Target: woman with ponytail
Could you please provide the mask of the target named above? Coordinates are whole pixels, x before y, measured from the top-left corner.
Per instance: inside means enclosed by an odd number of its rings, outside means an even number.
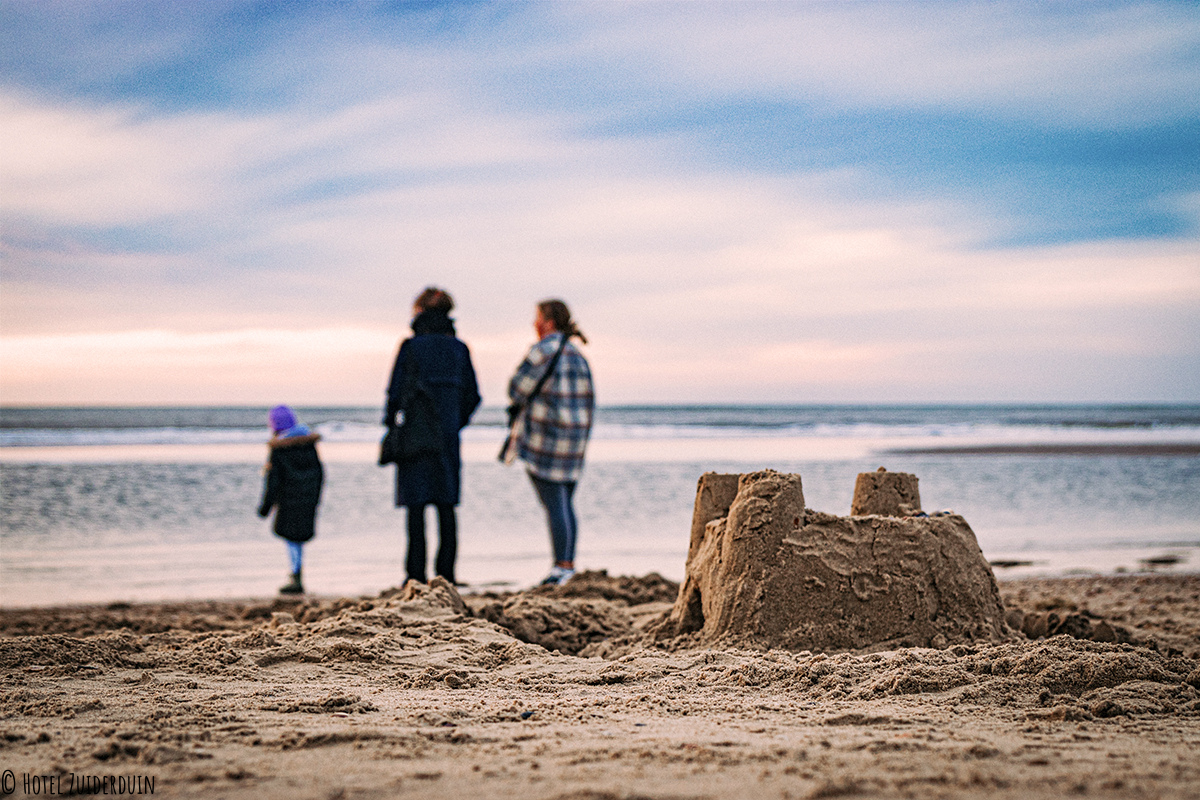
[[[567,306],[561,300],[546,300],[537,305],[534,324],[539,340],[530,350],[510,381],[508,394],[521,419],[515,442],[516,456],[523,461],[547,516],[555,561],[543,584],[562,585],[575,574],[575,551],[578,528],[573,503],[573,495],[581,473],[594,413],[594,392],[589,363],[571,340],[588,341],[573,320]]]

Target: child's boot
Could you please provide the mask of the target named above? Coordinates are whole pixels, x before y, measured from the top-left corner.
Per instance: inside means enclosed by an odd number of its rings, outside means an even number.
[[[292,573],[290,581],[279,589],[279,593],[284,594],[291,595],[304,593],[304,589],[302,583],[300,570]]]

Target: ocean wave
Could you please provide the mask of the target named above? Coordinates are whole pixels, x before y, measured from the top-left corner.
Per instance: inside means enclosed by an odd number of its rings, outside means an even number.
[[[817,439],[902,440],[953,440],[960,443],[984,442],[1002,444],[1046,442],[1117,443],[1200,442],[1200,406],[977,406],[619,406],[598,408],[593,436],[602,440],[709,439],[792,437]],[[0,447],[63,447],[70,446],[247,444],[266,440],[266,408],[125,408],[8,408],[0,410]],[[300,408],[299,416],[330,442],[376,442],[381,434],[379,408],[368,407]],[[499,438],[507,422],[503,408],[484,407],[463,434],[468,441]]]
[[[952,425],[897,425],[873,424],[763,427],[745,426],[651,425],[596,423],[591,436],[597,441],[715,440],[789,438],[829,441],[850,440],[885,443],[894,447],[909,442],[935,446],[943,441],[960,447],[969,445],[1096,444],[1129,444],[1200,443],[1200,426],[1160,428],[1089,428],[1052,426]],[[267,432],[258,428],[142,428],[98,429],[77,428],[71,429],[0,429],[0,448],[117,446],[258,444],[267,441]],[[375,442],[381,438],[382,425],[346,422],[327,422],[312,426],[328,442]],[[501,439],[503,428],[493,425],[471,425],[462,432],[464,441],[488,441]]]

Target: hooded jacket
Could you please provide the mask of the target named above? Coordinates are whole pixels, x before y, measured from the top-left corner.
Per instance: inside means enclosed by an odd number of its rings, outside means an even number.
[[[324,473],[315,445],[320,438],[319,434],[308,433],[294,436],[277,435],[268,442],[269,456],[263,494],[258,511],[259,516],[265,517],[276,507],[274,532],[285,539],[296,542],[306,542],[315,536],[315,516],[322,489]]]

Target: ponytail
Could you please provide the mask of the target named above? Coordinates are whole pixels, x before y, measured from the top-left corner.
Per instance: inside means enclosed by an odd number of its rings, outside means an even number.
[[[537,306],[543,318],[551,322],[557,331],[563,333],[567,338],[576,337],[585,345],[589,341],[572,318],[570,311],[563,301],[555,299],[540,302]]]

